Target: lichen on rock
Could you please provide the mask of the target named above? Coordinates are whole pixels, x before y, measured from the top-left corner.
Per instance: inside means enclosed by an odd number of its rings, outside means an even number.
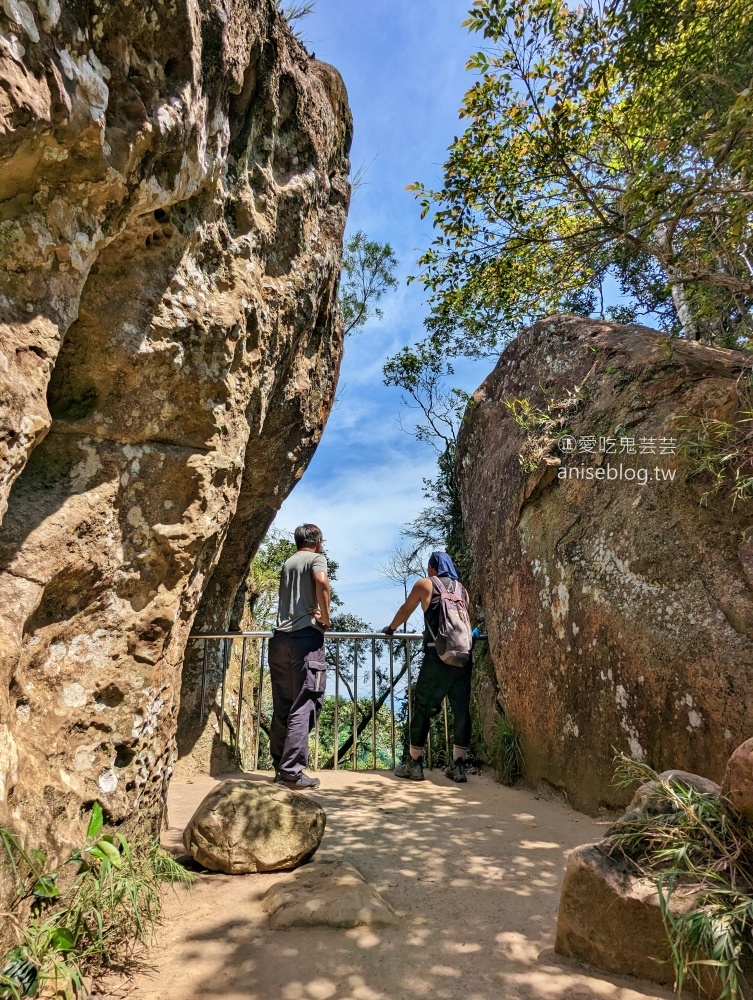
[[[199,5],[190,0],[138,4],[99,2],[87,7],[12,1],[0,11],[0,253],[2,257],[0,394],[4,432],[0,444],[0,754],[0,824],[10,823],[32,842],[45,840],[52,857],[80,839],[83,812],[97,799],[110,822],[157,828],[172,764],[184,652],[194,620],[225,624],[233,596],[258,543],[316,447],[334,397],[342,346],[337,293],[347,207],[351,119],[343,83],[334,69],[313,59],[292,36],[273,0],[233,0]]]

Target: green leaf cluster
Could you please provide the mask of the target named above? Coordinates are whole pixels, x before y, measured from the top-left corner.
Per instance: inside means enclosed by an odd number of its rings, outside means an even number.
[[[372,317],[382,319],[383,313],[378,304],[389,289],[397,287],[396,271],[398,262],[390,244],[371,240],[360,230],[346,240],[343,250],[342,270],[339,300],[346,337],[363,328]]]
[[[302,2],[283,3],[278,0],[278,8],[281,14],[288,24],[291,29],[293,35],[299,42],[304,43],[303,35],[298,25],[314,12],[316,5],[314,0],[302,0]]]
[[[569,310],[604,313],[603,287],[610,276],[618,282],[624,302],[610,314],[622,322],[651,311],[667,330],[736,347],[753,332],[749,309],[753,301],[753,156],[753,11],[746,0],[593,0],[577,6],[557,0],[476,0],[465,25],[484,39],[484,47],[471,57],[467,67],[478,77],[466,93],[460,114],[466,128],[450,145],[441,189],[431,190],[419,183],[410,186],[438,232],[434,242],[420,259],[420,276],[431,294],[430,336],[443,353],[478,354],[494,349],[521,326],[546,313]]]
[[[0,843],[13,873],[16,885],[16,897],[4,920],[18,942],[0,963],[0,998],[32,997],[49,986],[72,1000],[83,992],[83,976],[126,967],[138,946],[148,941],[159,922],[162,908],[161,885],[192,882],[194,877],[162,851],[155,839],[132,844],[120,833],[103,833],[104,817],[100,804],[95,802],[89,820],[85,842],[71,853],[60,870],[51,870],[44,849],[25,849],[17,835],[8,829],[0,830]]]
[[[492,760],[502,783],[508,785],[514,785],[519,779],[523,772],[523,757],[521,736],[509,718],[503,715],[496,720],[492,733],[490,748]]]
[[[690,478],[701,476],[711,483],[701,496],[701,505],[708,506],[715,497],[720,496],[730,501],[733,509],[740,505],[747,510],[753,499],[753,371],[745,370],[738,381],[737,392],[739,407],[732,422],[704,416],[694,418],[682,417],[677,418],[678,428],[686,434],[680,450],[688,464]]]

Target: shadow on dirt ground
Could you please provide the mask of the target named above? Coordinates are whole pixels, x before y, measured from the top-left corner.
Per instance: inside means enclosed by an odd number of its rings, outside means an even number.
[[[268,930],[259,898],[280,875],[201,875],[197,886],[167,898],[165,925],[150,956],[151,971],[138,976],[129,995],[140,1000],[378,1000],[531,1000],[535,998],[578,1000],[634,1000],[672,995],[651,984],[607,975],[559,958],[553,951],[557,904],[567,851],[600,836],[600,824],[560,803],[537,798],[529,791],[506,788],[485,777],[472,777],[466,785],[455,785],[436,771],[423,783],[406,782],[384,772],[322,772],[322,787],[312,794],[327,810],[327,829],[319,853],[354,863],[401,915],[400,927],[348,930],[320,927]],[[170,827],[165,836],[165,845],[179,852],[182,829],[200,800],[215,785],[215,779],[203,777],[170,788]],[[269,782],[269,774],[241,776]]]

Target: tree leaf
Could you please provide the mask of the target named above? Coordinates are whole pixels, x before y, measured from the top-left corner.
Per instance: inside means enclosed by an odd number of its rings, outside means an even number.
[[[120,868],[122,863],[121,855],[116,847],[109,841],[104,839],[100,839],[95,846],[112,864],[116,868]]]
[[[94,802],[86,836],[89,839],[96,837],[99,833],[104,825],[103,814],[101,806],[98,802]]]
[[[75,947],[76,942],[76,938],[73,932],[67,928],[57,928],[50,936],[50,944],[55,950],[63,952],[68,951]]]
[[[39,877],[32,888],[32,892],[35,897],[41,899],[52,899],[60,896],[60,891],[56,884],[57,877],[57,873],[45,873]]]

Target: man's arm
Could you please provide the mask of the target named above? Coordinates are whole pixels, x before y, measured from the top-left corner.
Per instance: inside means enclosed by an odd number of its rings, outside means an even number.
[[[330,609],[331,590],[328,575],[325,571],[318,571],[313,574],[315,585],[315,590],[318,607],[315,617],[319,625],[325,630],[331,626]]]
[[[416,582],[406,600],[397,611],[390,625],[382,629],[382,633],[389,634],[395,631],[408,620],[420,603],[425,611],[431,599],[432,591],[431,581],[426,577]]]

